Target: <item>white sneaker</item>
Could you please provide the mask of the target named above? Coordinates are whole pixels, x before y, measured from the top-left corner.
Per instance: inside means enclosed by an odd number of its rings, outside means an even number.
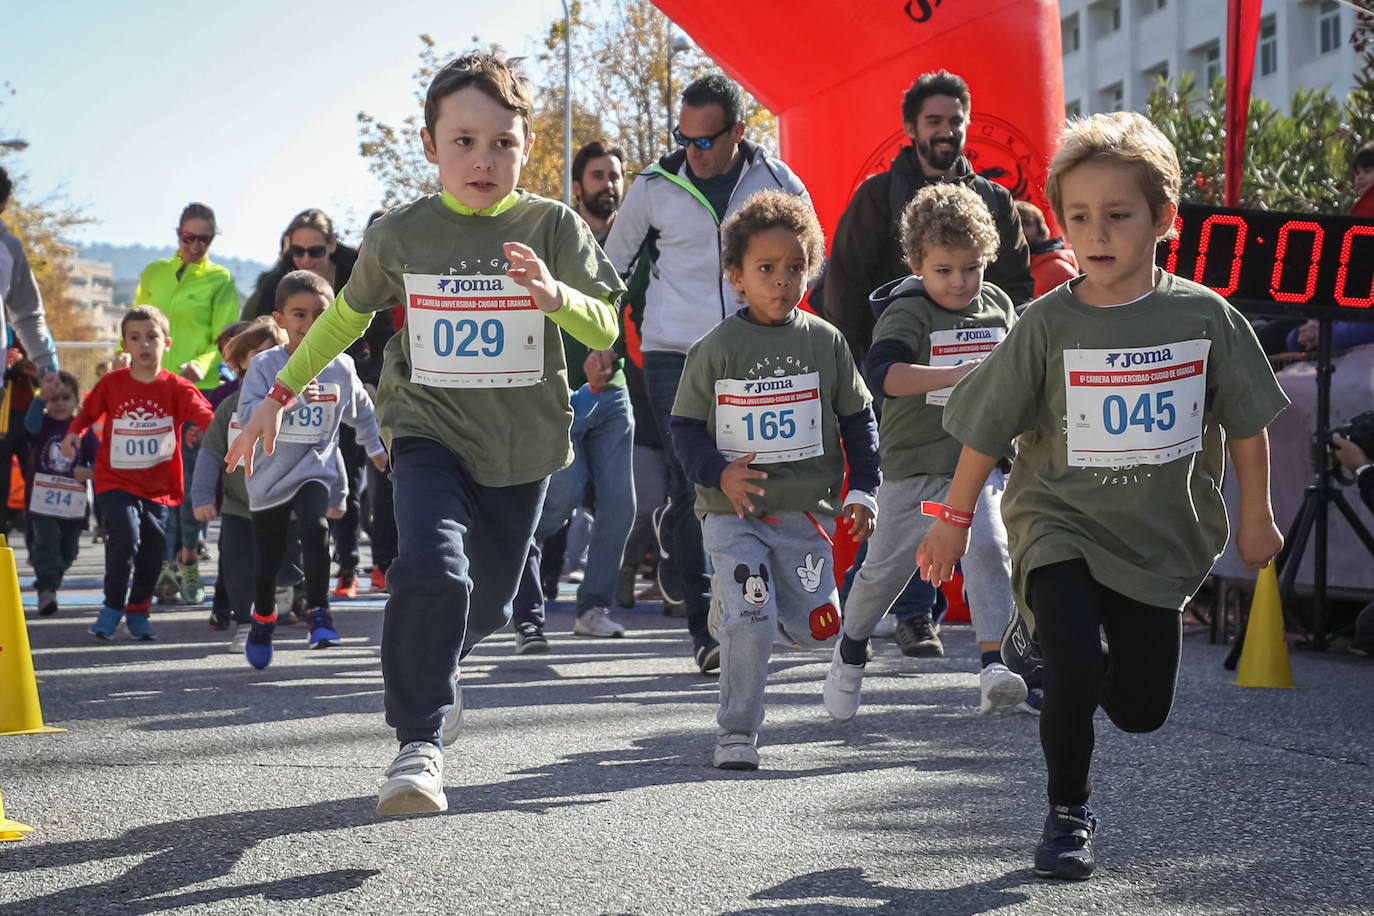
[[[865,670],[865,665],[852,665],[845,663],[841,657],[839,644],[837,641],[831,665],[823,685],[823,703],[826,710],[831,717],[839,721],[848,721],[855,716],[860,706],[860,693]]]
[[[242,655],[245,649],[250,628],[233,623],[231,625],[233,629],[228,647],[228,651],[232,654]]]
[[[624,637],[625,627],[612,619],[609,615],[608,609],[601,607],[592,607],[578,616],[573,627],[573,634],[579,636],[610,638]]]
[[[713,761],[715,768],[731,770],[757,770],[759,765],[759,757],[756,745],[757,735],[752,733],[725,733],[718,736]]]
[[[724,604],[719,585],[719,575],[713,572],[710,579],[711,596],[708,614],[708,632],[718,643],[720,639],[720,631],[723,624]]]
[[[894,636],[898,622],[894,614],[888,613],[879,620],[873,629],[871,636],[879,638],[891,638]]]
[[[463,694],[461,686],[458,681],[457,675],[455,675],[455,682],[453,706],[444,719],[441,731],[441,741],[445,747],[450,747],[457,743],[461,730],[463,711]]]
[[[292,610],[292,605],[294,594],[293,587],[287,586],[274,589],[274,608],[279,619],[284,619]]]
[[[981,696],[979,713],[983,715],[1003,715],[1013,710],[1027,699],[1027,688],[1024,680],[1001,663],[997,662],[983,668],[980,674],[980,686]]]
[[[418,741],[403,745],[398,755],[385,772],[385,779],[380,787],[376,813],[381,816],[430,813],[445,811],[448,805],[442,782],[443,752],[433,744]]]

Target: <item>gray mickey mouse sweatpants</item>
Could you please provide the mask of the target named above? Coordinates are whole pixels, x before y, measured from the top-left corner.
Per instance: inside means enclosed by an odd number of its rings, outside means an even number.
[[[936,519],[921,514],[922,501],[946,502],[952,475],[916,475],[909,478],[884,480],[877,495],[879,520],[862,567],[856,577],[845,605],[844,632],[853,640],[866,640],[917,571],[917,549]],[[1010,578],[1011,566],[1000,506],[1005,480],[1001,470],[994,468],[981,492],[974,513],[968,550],[961,562],[971,619],[978,641],[1000,641],[1014,608]]]
[[[712,514],[702,520],[703,543],[712,560],[724,612],[719,637],[721,645],[720,699],[717,719],[721,733],[756,733],[764,718],[764,694],[773,642],[779,638],[800,647],[815,648],[833,644],[840,631],[839,604],[834,578],[830,537],[835,520],[802,512],[784,512],[765,518]]]

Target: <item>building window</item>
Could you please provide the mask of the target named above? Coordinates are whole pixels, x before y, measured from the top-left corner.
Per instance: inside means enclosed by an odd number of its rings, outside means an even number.
[[[1210,88],[1222,74],[1219,43],[1213,43],[1207,47],[1204,53],[1204,88]]]
[[[1167,0],[1143,0],[1142,7],[1145,15],[1165,9],[1167,5]]]
[[[1122,9],[1120,0],[1114,0],[1110,8],[1110,32],[1120,31],[1122,27]]]
[[[1100,90],[1098,110],[1105,111],[1118,111],[1124,108],[1124,95],[1123,84],[1119,82]]]
[[[1261,21],[1259,40],[1260,76],[1268,76],[1274,74],[1278,68],[1278,55],[1277,28],[1275,18],[1271,16]]]
[[[1324,54],[1337,50],[1341,44],[1340,9],[1339,4],[1333,0],[1322,0],[1318,11],[1319,53]]]
[[[1075,13],[1064,19],[1061,25],[1061,40],[1062,54],[1067,55],[1080,50],[1080,38],[1079,15]]]

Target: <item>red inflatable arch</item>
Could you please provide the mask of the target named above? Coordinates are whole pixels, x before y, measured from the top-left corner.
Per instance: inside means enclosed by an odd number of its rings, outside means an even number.
[[[1044,195],[1044,180],[1064,115],[1058,0],[755,0],[745,3],[710,0],[655,0],[656,5],[704,50],[779,118],[780,155],[806,182],[828,240],[856,188],[867,176],[886,169],[905,139],[900,113],[902,95],[920,73],[945,68],[962,76],[969,85],[973,102],[965,152],[977,171],[1040,207],[1053,226],[1053,217]],[[842,530],[835,539],[835,571],[838,578],[853,560],[854,545]]]
[[[779,118],[781,156],[806,182],[828,238],[857,186],[869,175],[884,170],[905,140],[900,117],[901,95],[921,72],[945,68],[962,76],[971,87],[972,113],[966,153],[978,171],[1050,213],[1042,193],[1046,171],[1064,115],[1058,0],[755,0],[745,3],[704,0],[655,0],[656,5],[703,49]]]

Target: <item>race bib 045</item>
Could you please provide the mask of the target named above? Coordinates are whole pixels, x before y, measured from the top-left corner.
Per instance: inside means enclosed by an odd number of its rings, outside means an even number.
[[[412,363],[411,382],[436,387],[516,387],[536,385],[543,379],[545,318],[526,291],[505,276],[484,276],[404,275],[407,304],[406,326]]]
[[[756,452],[755,463],[774,463],[812,458],[824,454],[822,431],[819,373],[811,373],[757,380],[722,379],[715,382],[717,448],[731,460]]]
[[[1141,348],[1065,350],[1064,354],[1067,418],[1068,466],[1120,466],[1138,464],[1164,464],[1201,449],[1209,340],[1189,340],[1156,347]]]

